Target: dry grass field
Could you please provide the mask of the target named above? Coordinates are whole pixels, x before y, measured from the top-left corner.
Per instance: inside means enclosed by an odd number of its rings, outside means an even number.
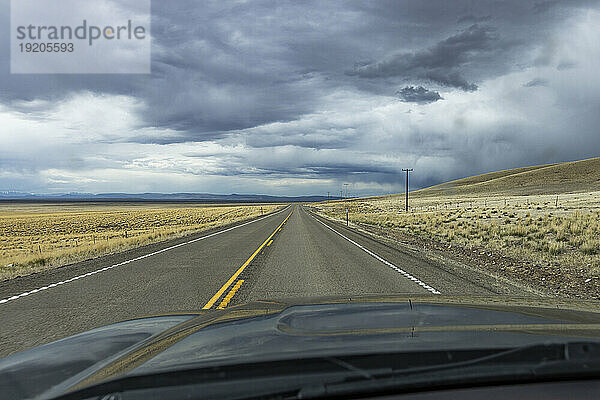
[[[345,210],[349,209],[349,219],[353,223],[375,226],[415,236],[433,239],[446,245],[492,250],[513,258],[552,267],[558,275],[568,269],[576,272],[584,282],[593,280],[600,285],[600,157],[596,159],[496,172],[446,183],[411,193],[410,202],[410,211],[406,214],[404,195],[396,195],[322,203],[317,206],[317,211],[330,217],[345,219]]]
[[[271,204],[237,205],[200,205],[129,203],[110,203],[30,204],[0,203],[0,280],[28,274],[105,254],[117,252],[147,244],[185,235],[257,216],[274,210],[281,206]]]

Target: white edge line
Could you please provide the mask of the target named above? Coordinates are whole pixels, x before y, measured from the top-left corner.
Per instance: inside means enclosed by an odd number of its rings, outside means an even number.
[[[361,249],[370,255],[388,266],[425,289],[434,294],[439,295],[441,294],[441,292],[429,285],[410,274],[374,253],[332,228],[320,220],[318,218],[314,217],[317,221],[332,231]]]
[[[198,238],[162,249],[157,251],[128,260],[74,277],[69,279],[54,283],[45,285],[45,286],[38,288],[0,300],[0,304],[3,304],[36,293],[83,278],[121,266],[132,262],[141,260],[164,252],[205,239],[236,229],[278,214],[286,210],[292,206],[288,206],[283,209],[272,214],[250,221]]]

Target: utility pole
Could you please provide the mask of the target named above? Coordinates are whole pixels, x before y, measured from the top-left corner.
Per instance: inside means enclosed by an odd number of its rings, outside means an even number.
[[[328,192],[327,195],[327,202],[329,202],[330,198],[330,192]]]
[[[406,172],[406,212],[410,211],[409,210],[409,172],[413,172],[413,171],[412,167],[411,169],[402,169],[402,171]]]
[[[348,227],[349,225],[349,210],[347,204],[346,205],[346,221]],[[345,183],[344,185],[345,189],[345,198],[347,201],[348,195],[348,188],[349,184]]]

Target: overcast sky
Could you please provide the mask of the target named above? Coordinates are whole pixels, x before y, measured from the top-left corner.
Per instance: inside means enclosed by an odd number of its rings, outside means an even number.
[[[411,186],[422,187],[473,174],[533,164],[581,159],[600,155],[600,1],[446,1],[236,1],[152,1],[152,75],[10,75],[9,0],[0,0],[0,101],[0,190],[39,192],[196,192],[292,195],[338,193],[346,182],[354,195],[400,192],[404,189],[401,168],[414,168]]]

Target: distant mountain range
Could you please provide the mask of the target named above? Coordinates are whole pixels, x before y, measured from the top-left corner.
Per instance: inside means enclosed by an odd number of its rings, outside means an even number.
[[[85,193],[71,193],[39,194],[22,192],[6,191],[0,191],[0,200],[13,201],[19,200],[26,201],[162,201],[173,201],[177,202],[181,201],[196,202],[248,202],[314,202],[327,200],[327,196],[297,196],[293,197],[283,196],[275,196],[256,194],[231,194],[227,195],[204,193],[104,193],[97,194]],[[340,197],[331,197],[332,201]]]

